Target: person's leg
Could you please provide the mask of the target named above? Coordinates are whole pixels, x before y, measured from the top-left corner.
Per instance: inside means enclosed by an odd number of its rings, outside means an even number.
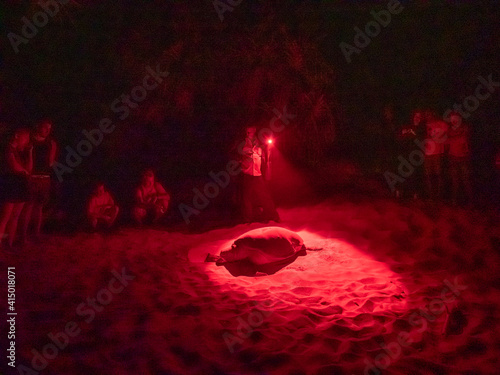
[[[20,202],[22,203],[15,203],[12,209],[12,211],[7,230],[8,230],[8,244],[12,247],[14,242],[17,230],[19,217],[24,206],[25,202]]]
[[[167,199],[161,199],[158,201],[158,205],[162,207],[163,212],[166,213],[169,207],[169,205],[170,201]]]
[[[280,221],[279,215],[277,212],[273,201],[268,188],[268,187],[261,175],[260,177],[256,177],[256,187],[255,192],[256,198],[258,202],[261,206],[263,210],[263,220],[267,221],[269,220]]]
[[[443,160],[443,159],[442,155],[436,155],[435,164],[435,172],[437,180],[436,183],[436,199],[440,199],[441,198],[444,186],[443,165],[442,166]]]
[[[433,189],[432,162],[432,155],[427,155],[425,156],[424,169],[424,174],[427,197],[431,199],[433,198]]]
[[[39,238],[41,234],[41,230],[43,222],[43,203],[35,202],[33,206],[32,215],[33,219],[34,231],[34,236],[35,238]]]
[[[28,202],[26,202],[21,213],[20,219],[21,231],[21,236],[23,241],[26,242],[28,238],[28,234],[29,226],[31,222],[34,204],[33,200]]]
[[[34,198],[35,202],[33,209],[34,227],[34,234],[36,238],[40,237],[43,224],[43,210],[47,203],[49,202],[51,190],[51,180],[48,176],[47,178],[43,178],[37,179],[37,192]]]
[[[421,177],[419,174],[419,172],[416,167],[411,176],[411,178],[409,182],[409,198],[412,199],[417,199],[421,194],[420,183],[421,185]]]
[[[8,235],[6,231],[7,225],[10,219],[12,211],[14,207],[14,203],[11,203],[7,202],[2,205],[2,209],[0,219],[0,243],[5,239],[9,236]]]
[[[425,166],[426,170],[426,177],[429,196],[432,200],[438,199],[440,195],[441,181],[441,155],[431,155],[426,157],[426,162]]]
[[[402,184],[400,191],[401,192],[399,198],[412,198],[414,195],[416,191],[416,171],[414,170],[405,180]]]
[[[152,212],[153,216],[152,223],[155,224],[164,216],[165,212],[163,205],[160,203],[158,204],[157,204],[152,208]]]
[[[98,219],[97,217],[93,216],[89,216],[88,218],[89,224],[91,228],[91,229],[95,231],[97,229]]]
[[[169,201],[165,199],[159,199],[154,206],[153,217],[153,222],[157,223],[156,222],[166,215],[168,209],[169,203]]]
[[[473,204],[474,197],[473,192],[471,176],[470,163],[468,160],[465,160],[460,163],[460,169],[464,191],[465,196],[467,204]]]
[[[118,215],[119,211],[119,207],[115,205],[110,210],[109,216],[108,217],[107,224],[110,228],[113,225]]]
[[[452,159],[450,159],[450,163],[449,165],[450,169],[451,185],[451,200],[454,205],[458,203],[458,198],[460,182],[460,174],[458,162]]]
[[[253,216],[253,193],[252,195],[253,189],[253,181],[251,180],[255,177],[244,174],[243,176],[242,187],[242,217],[243,221],[248,223],[252,222]]]
[[[114,207],[107,208],[101,218],[104,224],[107,228],[110,228],[113,224],[115,220],[118,213],[118,207],[116,206],[112,206]]]
[[[35,238],[39,238],[41,230],[43,202],[49,199],[48,198],[50,190],[50,179],[43,179],[36,177],[29,179],[28,187],[29,191],[29,199],[24,206],[20,219],[21,223],[23,240],[26,241],[28,237],[28,233],[30,224],[33,223],[33,233]]]
[[[133,217],[135,221],[138,225],[142,225],[147,213],[146,209],[145,209],[141,207],[135,207],[133,210]]]
[[[416,178],[416,191],[417,197],[421,197],[425,195],[424,180],[424,171],[423,164],[421,165],[416,166],[415,173],[414,171]]]
[[[230,205],[231,214],[231,218],[236,221],[242,216],[242,211],[241,213],[242,207],[242,173],[239,173],[238,175],[232,178],[228,188],[229,188],[231,207]]]

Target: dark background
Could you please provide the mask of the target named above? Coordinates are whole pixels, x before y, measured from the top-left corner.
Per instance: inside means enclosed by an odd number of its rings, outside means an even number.
[[[440,115],[448,108],[474,93],[479,77],[493,74],[493,79],[500,82],[499,55],[500,37],[498,31],[500,8],[496,1],[455,2],[413,1],[402,2],[404,9],[358,54],[352,54],[352,63],[347,63],[339,47],[340,42],[353,44],[355,25],[363,29],[373,18],[370,12],[386,9],[388,2],[352,1],[242,1],[234,10],[225,12],[222,23],[211,1],[70,1],[27,43],[19,46],[20,52],[16,55],[7,37],[9,31],[21,35],[22,17],[32,18],[42,8],[35,2],[6,1],[1,4],[0,114],[5,138],[9,128],[32,125],[40,118],[51,117],[55,122],[54,135],[60,147],[59,160],[64,162],[66,145],[74,148],[82,138],[82,129],[96,129],[101,118],[110,117],[117,128],[70,174],[64,174],[67,186],[88,186],[97,179],[103,179],[124,199],[144,167],[153,166],[167,187],[179,196],[189,197],[193,187],[208,180],[208,172],[222,170],[231,157],[230,148],[243,133],[243,126],[249,124],[267,125],[274,116],[273,110],[285,107],[297,116],[278,137],[278,146],[283,155],[299,168],[319,171],[327,160],[347,159],[359,164],[365,173],[372,174],[371,149],[373,129],[379,126],[382,110],[387,104],[394,107],[398,126],[408,122],[411,110],[418,108],[432,108]],[[487,186],[494,179],[493,159],[499,144],[499,89],[470,116],[476,187]],[[171,73],[158,88],[149,92],[147,98],[123,122],[109,109],[112,102],[142,82],[148,66],[154,67],[160,63]],[[70,196],[79,195],[75,189],[66,189]]]

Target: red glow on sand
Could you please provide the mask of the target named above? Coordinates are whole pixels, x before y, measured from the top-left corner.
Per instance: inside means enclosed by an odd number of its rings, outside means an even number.
[[[348,243],[334,238],[325,238],[311,232],[303,230],[297,233],[303,238],[305,244],[309,249],[306,256],[297,258],[294,262],[272,275],[249,277],[244,276],[234,277],[223,267],[219,267],[212,263],[201,264],[209,278],[228,292],[244,293],[248,299],[256,301],[270,301],[274,304],[299,308],[336,309],[345,317],[356,316],[362,313],[374,313],[390,310],[398,313],[406,310],[405,289],[398,279],[385,263],[377,261]],[[228,250],[235,239],[231,239],[221,243],[204,246],[203,250],[218,254],[223,250]]]

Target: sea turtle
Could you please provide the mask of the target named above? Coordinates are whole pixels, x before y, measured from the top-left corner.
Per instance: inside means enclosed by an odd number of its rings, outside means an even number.
[[[220,256],[207,255],[206,262],[211,262],[215,261],[217,265],[226,267],[231,274],[235,276],[254,276],[258,274],[273,274],[282,268],[291,263],[299,256],[305,256],[307,253],[302,238],[296,233],[287,229],[279,227],[264,227],[258,229],[252,230],[243,234],[234,241],[230,249],[221,251]]]

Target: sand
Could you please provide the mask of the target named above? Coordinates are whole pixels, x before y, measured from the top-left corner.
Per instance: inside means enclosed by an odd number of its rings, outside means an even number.
[[[385,199],[354,202],[327,201],[315,206],[280,210],[281,226],[299,233],[309,250],[307,254],[273,275],[254,277],[232,277],[225,268],[203,262],[207,253],[219,253],[238,236],[263,224],[241,225],[195,234],[148,229],[124,229],[112,234],[51,235],[40,244],[29,245],[18,255],[0,254],[2,295],[6,296],[7,266],[16,267],[16,370],[4,365],[4,373],[81,374],[393,374],[499,374],[500,330],[498,324],[500,302],[499,287],[500,228],[498,215],[419,203],[404,205]],[[1,338],[2,352],[6,353],[7,333],[4,327]]]

